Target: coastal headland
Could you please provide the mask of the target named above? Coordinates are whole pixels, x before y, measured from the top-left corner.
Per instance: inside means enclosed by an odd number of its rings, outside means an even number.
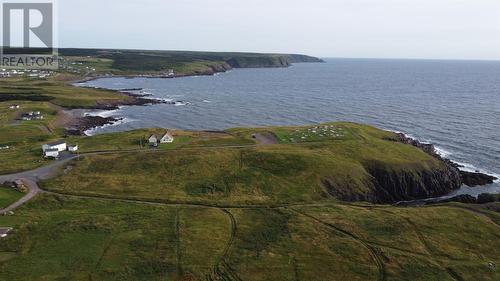
[[[137,89],[108,90],[73,86],[75,81],[110,76],[178,77],[185,75],[207,75],[237,67],[288,67],[290,63],[321,61],[307,56],[258,54],[62,49],[64,69],[45,78],[18,76],[0,80],[0,179],[20,188],[16,190],[0,186],[0,209],[7,210],[0,218],[0,229],[6,236],[0,239],[0,279],[13,280],[316,280],[347,280],[495,280],[499,278],[498,230],[500,223],[498,195],[483,196],[474,202],[444,202],[423,206],[394,206],[398,202],[444,196],[464,185],[488,184],[496,178],[476,173],[463,173],[459,166],[439,156],[432,146],[399,134],[356,123],[338,122],[291,127],[236,128],[219,131],[188,131],[154,128],[83,137],[83,130],[116,120],[86,116],[87,110],[110,109],[125,105],[146,105],[155,101],[133,94]],[[45,159],[40,146],[55,140],[78,145],[78,151],[55,160]],[[173,142],[151,144],[151,136],[163,137],[169,131]],[[44,117],[30,120],[22,119],[29,113]]]

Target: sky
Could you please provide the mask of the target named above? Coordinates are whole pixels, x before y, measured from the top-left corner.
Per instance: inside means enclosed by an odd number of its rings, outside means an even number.
[[[280,53],[300,53],[323,57],[378,58],[474,59],[500,60],[500,0],[266,0],[175,0],[58,0],[59,25],[59,47],[114,48],[168,50],[232,51]]]

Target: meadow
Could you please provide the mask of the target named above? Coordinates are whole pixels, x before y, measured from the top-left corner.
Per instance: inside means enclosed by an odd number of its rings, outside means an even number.
[[[5,208],[9,206],[17,201],[24,196],[24,194],[12,188],[0,185],[0,208]]]
[[[494,214],[483,208],[480,213],[461,204],[419,208],[403,208],[359,204],[347,205],[334,202],[304,206],[249,208],[242,207],[220,208],[177,205],[146,204],[51,195],[43,195],[16,211],[15,216],[0,216],[0,226],[15,227],[7,238],[0,239],[0,280],[267,280],[306,280],[310,281],[345,280],[498,280],[500,273],[496,267],[500,262],[498,226],[491,218]]]
[[[256,145],[251,137],[254,132],[296,130],[292,128],[231,129],[226,133],[213,133],[177,132],[176,138],[183,136],[190,139],[173,149],[155,149],[143,148],[139,154],[138,151],[97,155],[85,155],[70,163],[72,169],[58,177],[41,183],[45,189],[62,193],[165,202],[178,202],[227,205],[236,204],[277,204],[295,202],[315,202],[334,197],[339,199],[366,198],[375,190],[369,168],[375,166],[392,171],[414,174],[417,181],[420,173],[444,169],[444,164],[416,148],[389,140],[394,134],[363,125],[348,123],[331,123],[347,132],[344,138],[290,144]],[[147,136],[146,131],[127,132],[79,139],[82,149],[88,149],[93,141],[115,136],[115,140],[101,141],[105,146],[96,145],[99,149],[128,148],[119,142],[130,144],[129,148],[139,147],[139,136]]]

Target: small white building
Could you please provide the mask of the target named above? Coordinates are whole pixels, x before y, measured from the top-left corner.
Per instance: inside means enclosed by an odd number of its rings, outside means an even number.
[[[173,136],[168,132],[160,139],[160,143],[172,143],[174,140]]]
[[[78,150],[78,145],[69,145],[68,147],[68,151],[71,152],[77,152]]]
[[[59,158],[59,150],[57,149],[46,149],[48,150],[44,150],[44,157],[47,158]]]
[[[153,135],[150,136],[148,140],[148,141],[151,147],[152,146],[156,146],[154,147],[158,146],[158,140],[157,136],[153,134]]]
[[[42,145],[42,149],[44,152],[48,150],[56,150],[59,152],[67,150],[67,146],[66,142],[61,140],[61,141],[54,142]]]
[[[9,109],[18,109],[21,107],[18,105],[13,105],[9,106]]]
[[[7,237],[8,233],[13,229],[11,228],[0,228],[0,238],[4,238]]]

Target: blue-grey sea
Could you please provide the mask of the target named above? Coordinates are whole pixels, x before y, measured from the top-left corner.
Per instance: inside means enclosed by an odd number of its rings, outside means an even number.
[[[83,83],[82,86],[99,87],[115,89],[142,88],[142,93],[150,94],[155,98],[171,101],[172,104],[160,104],[146,107],[140,106],[123,107],[116,111],[100,113],[124,118],[122,122],[88,131],[92,134],[150,127],[158,127],[197,130],[215,130],[245,126],[289,125],[313,124],[330,121],[349,121],[365,123],[386,129],[403,132],[422,141],[434,143],[443,155],[464,165],[469,170],[478,170],[496,175],[500,175],[500,62],[488,61],[379,60],[361,59],[326,59],[326,63],[312,63],[296,64],[290,68],[256,69],[239,69],[213,76],[206,76],[169,79],[133,78],[104,78]],[[459,193],[500,192],[500,183],[480,188],[462,188]]]

